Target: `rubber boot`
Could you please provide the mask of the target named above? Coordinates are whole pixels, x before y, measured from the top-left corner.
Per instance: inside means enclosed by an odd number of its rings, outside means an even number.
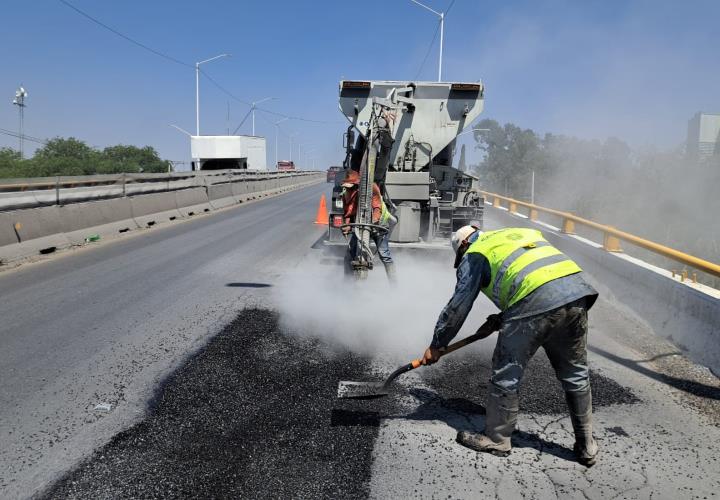
[[[394,263],[386,263],[385,265],[384,263],[386,273],[388,280],[391,285],[396,285],[397,283],[397,274]]]
[[[598,451],[598,446],[592,435],[592,398],[590,386],[586,390],[580,391],[566,391],[566,398],[575,435],[575,439],[574,452],[579,463],[589,467],[595,464]]]
[[[486,452],[498,456],[508,456],[511,450],[511,435],[517,425],[518,405],[518,396],[516,392],[504,392],[494,388],[489,394],[486,406],[486,425],[483,433],[475,433],[468,431],[462,431],[458,433],[456,441],[464,446],[479,452]]]

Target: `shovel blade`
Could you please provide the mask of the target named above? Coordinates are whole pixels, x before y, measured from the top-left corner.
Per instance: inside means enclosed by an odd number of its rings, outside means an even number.
[[[390,393],[385,387],[383,382],[368,382],[346,381],[339,381],[337,397],[340,398],[368,399],[386,396]]]

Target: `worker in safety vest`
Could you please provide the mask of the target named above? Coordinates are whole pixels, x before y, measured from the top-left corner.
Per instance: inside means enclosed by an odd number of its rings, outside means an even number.
[[[543,347],[564,389],[576,440],[574,450],[579,462],[587,466],[595,464],[598,448],[592,434],[592,405],[586,349],[587,331],[587,313],[597,298],[598,292],[585,281],[580,266],[548,243],[538,229],[512,228],[483,232],[472,226],[464,226],[453,235],[452,246],[456,253],[457,284],[452,298],[442,311],[436,324],[433,338],[423,357],[423,364],[431,364],[438,360],[441,349],[447,346],[462,326],[478,294],[482,291],[500,310],[501,325],[492,361],[492,371],[486,407],[486,423],[484,433],[458,432],[457,442],[475,450],[505,456],[511,451],[511,435],[516,426],[518,410],[518,387],[528,362],[539,347]]]
[[[395,268],[389,245],[390,234],[398,219],[388,210],[377,183],[373,183],[372,208],[372,223],[386,229],[382,230],[372,229],[370,235],[377,248],[377,252],[385,268],[388,278],[391,282],[395,282]],[[356,170],[349,169],[342,183],[343,191],[342,195],[344,214],[344,224],[341,231],[346,235],[352,233],[348,248],[347,260],[355,260],[357,253],[357,239],[349,224],[354,223],[357,212],[358,198],[359,174]]]

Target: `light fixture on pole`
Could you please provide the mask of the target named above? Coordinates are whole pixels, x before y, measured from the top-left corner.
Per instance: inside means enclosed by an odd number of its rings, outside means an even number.
[[[230,57],[232,54],[221,54],[214,57],[198,62],[197,61],[195,65],[196,73],[196,135],[199,136],[200,134],[199,95],[199,83],[200,65],[204,64],[217,59],[225,57]]]
[[[302,159],[301,148],[309,144],[307,143],[303,143],[305,144],[299,144],[297,145],[298,149],[298,155],[297,155],[299,165],[302,161]]]
[[[431,8],[423,4],[416,0],[409,0],[414,3],[424,8],[438,16],[440,20],[440,46],[439,55],[438,78],[438,82],[442,81],[442,63],[443,53],[444,31],[444,24],[445,12],[438,12]]]
[[[22,85],[15,91],[15,97],[13,101],[13,104],[18,106],[19,112],[19,152],[22,160],[24,156],[24,117],[25,99],[28,95],[27,91],[26,91]]]
[[[255,136],[255,111],[257,108],[257,104],[258,104],[271,100],[275,100],[278,98],[274,97],[268,97],[258,101],[252,102],[251,106],[252,118],[252,136]]]
[[[287,117],[280,120],[279,120],[274,123],[275,129],[275,162],[277,166],[278,160],[278,141],[279,129],[279,125],[285,121],[290,120]]]

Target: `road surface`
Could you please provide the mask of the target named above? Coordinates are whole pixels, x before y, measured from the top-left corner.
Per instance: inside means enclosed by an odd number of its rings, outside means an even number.
[[[655,338],[645,325],[605,293],[590,314],[590,359],[596,403],[596,435],[602,449],[598,465],[588,470],[572,460],[572,439],[559,388],[542,353],[537,354],[522,386],[519,429],[513,438],[515,449],[508,459],[474,453],[453,442],[458,429],[482,429],[492,339],[401,379],[399,393],[382,401],[348,402],[333,398],[337,378],[378,378],[402,360],[415,356],[430,336],[432,321],[454,285],[451,260],[422,261],[416,256],[398,255],[401,283],[398,289],[385,288],[381,268],[373,271],[371,296],[364,289],[349,291],[333,278],[337,263],[311,248],[323,230],[311,223],[323,186],[316,186],[195,220],[172,225],[0,274],[2,324],[0,328],[0,498],[24,497],[47,488],[44,495],[57,498],[217,496],[273,497],[472,498],[716,498],[720,489],[720,468],[715,443],[720,442],[720,384],[708,371],[689,362],[676,348]],[[480,298],[470,321],[476,323],[493,310]],[[380,341],[368,333],[383,324],[401,325],[384,330]],[[374,305],[359,316],[360,298]],[[404,338],[398,331],[404,326],[414,333]],[[495,224],[490,211],[485,221],[490,229]]]

